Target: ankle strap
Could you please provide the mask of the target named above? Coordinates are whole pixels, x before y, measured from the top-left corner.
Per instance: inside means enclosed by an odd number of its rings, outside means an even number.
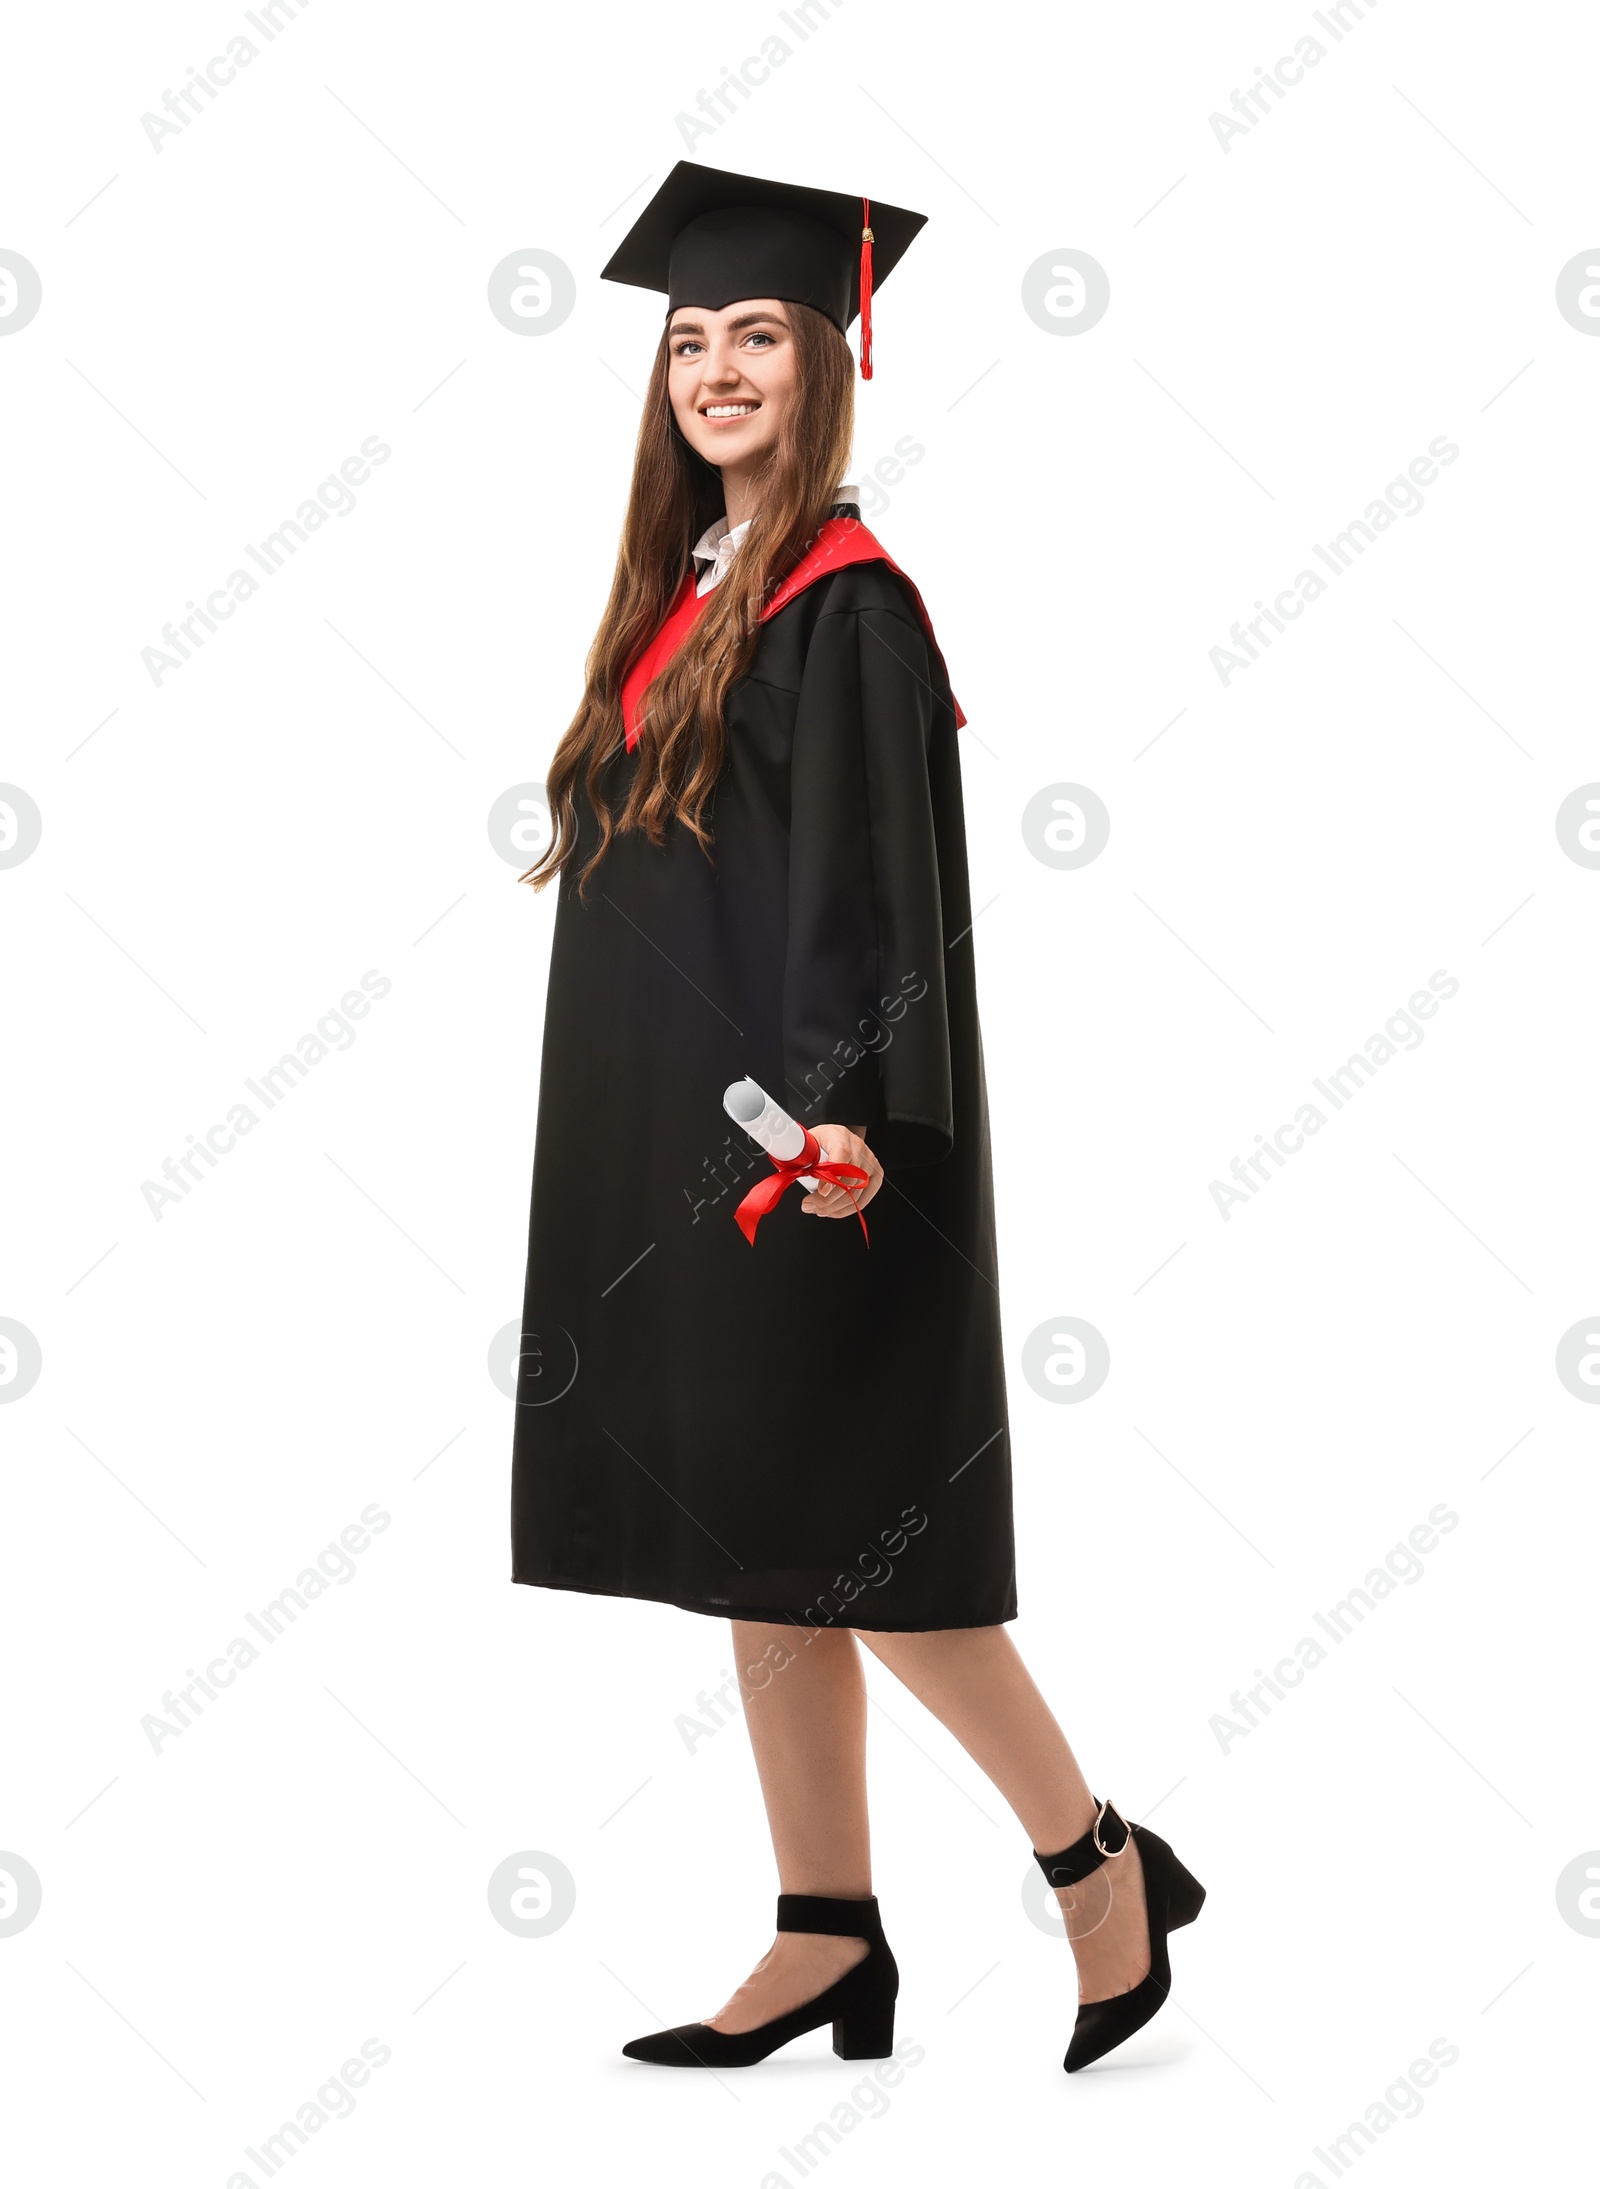
[[[1067,1887],[1082,1881],[1103,1865],[1107,1859],[1124,1851],[1132,1837],[1132,1828],[1107,1800],[1097,1804],[1097,1815],[1088,1832],[1066,1849],[1050,1856],[1034,1850],[1035,1858],[1052,1887]]]
[[[842,1899],[796,1894],[779,1894],[776,1927],[778,1931],[865,1938],[871,1940],[882,1936],[878,1902],[875,1896],[859,1899]]]

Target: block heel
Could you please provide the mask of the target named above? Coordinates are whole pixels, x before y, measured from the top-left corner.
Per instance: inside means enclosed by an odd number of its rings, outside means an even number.
[[[1173,1882],[1169,1892],[1167,1921],[1169,1930],[1185,1927],[1196,1920],[1204,1905],[1206,1897],[1205,1888],[1173,1857]]]
[[[839,2058],[847,2060],[865,2060],[887,2058],[893,2053],[895,2007],[892,1997],[886,2002],[835,2019],[833,2025],[833,2050]]]

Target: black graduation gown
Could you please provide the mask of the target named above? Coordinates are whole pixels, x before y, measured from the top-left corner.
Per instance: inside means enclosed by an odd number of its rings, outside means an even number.
[[[867,562],[820,579],[764,623],[752,669],[729,694],[727,767],[714,792],[712,859],[675,825],[659,849],[638,832],[616,837],[580,900],[575,874],[596,841],[594,813],[580,790],[580,852],[562,875],[549,972],[513,1464],[513,1580],[539,1586],[651,1599],[718,1616],[912,1632],[1007,1622],[1016,1612],[1009,1452],[986,1099],[977,1011],[957,732],[950,689],[907,586],[883,564]],[[805,1218],[794,1186],[747,1244],[732,1210],[771,1163],[722,1112],[723,1089],[749,1075],[800,1120],[861,1129],[887,1172],[866,1221]],[[637,757],[620,748],[608,764],[606,795],[620,807]]]

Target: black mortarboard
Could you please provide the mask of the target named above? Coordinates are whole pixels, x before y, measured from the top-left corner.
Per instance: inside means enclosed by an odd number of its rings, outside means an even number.
[[[605,279],[666,292],[669,313],[686,304],[716,310],[746,298],[767,297],[813,306],[844,332],[860,312],[862,377],[871,378],[871,299],[925,223],[925,215],[840,193],[749,177],[682,161],[674,167],[601,273]]]

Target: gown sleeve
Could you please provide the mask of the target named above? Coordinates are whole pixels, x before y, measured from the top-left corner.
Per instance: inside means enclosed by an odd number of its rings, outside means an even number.
[[[804,1124],[839,1123],[861,1130],[886,1168],[938,1162],[950,1153],[953,1133],[951,1040],[945,978],[946,918],[954,903],[966,904],[963,841],[960,877],[941,875],[941,845],[961,836],[953,706],[922,631],[885,572],[865,592],[892,604],[825,609],[814,627],[802,675],[791,766],[790,857],[783,1033],[785,1074],[796,1115]],[[954,795],[956,813],[939,812]]]

